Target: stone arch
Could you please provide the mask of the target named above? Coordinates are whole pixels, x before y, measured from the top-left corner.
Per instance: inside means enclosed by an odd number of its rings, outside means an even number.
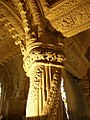
[[[8,89],[7,93],[8,92],[6,97],[8,98],[6,99],[11,99],[11,98],[16,96],[12,96],[16,94],[16,89],[19,89],[18,88],[18,82],[20,78],[19,79],[19,74],[15,64],[14,63],[12,59],[10,60],[8,60],[6,64],[5,61],[3,66],[8,75],[10,79],[10,82],[9,82],[7,87],[9,87],[7,88],[11,87],[11,90]],[[11,92],[10,97],[8,93],[9,93],[10,90]],[[16,88],[15,87],[16,85]]]
[[[4,91],[7,91],[8,93],[7,99],[11,96],[12,92],[12,86],[11,88],[12,84],[12,81],[10,77],[7,72],[1,64],[0,67],[0,81],[3,87],[4,87]],[[9,86],[9,87],[8,88],[8,86]],[[7,96],[7,93],[6,94]]]
[[[1,1],[0,2],[0,22],[5,25],[6,28],[14,39],[21,40],[25,39],[24,38],[23,35],[24,37],[24,31],[22,21],[18,15],[5,3]]]

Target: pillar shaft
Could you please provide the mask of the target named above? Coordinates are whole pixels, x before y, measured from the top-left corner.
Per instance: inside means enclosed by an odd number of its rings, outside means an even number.
[[[41,120],[44,119],[50,120],[51,119],[55,119],[57,114],[57,109],[59,104],[60,98],[60,90],[61,72],[61,68],[63,68],[64,57],[64,53],[63,53],[62,49],[58,49],[60,48],[53,45],[46,44],[46,45],[42,43],[37,43],[37,47],[35,44],[30,46],[23,58],[24,64],[24,70],[25,70],[27,75],[30,79],[30,85],[28,97],[26,111],[26,115],[27,119],[33,120],[31,119],[36,119],[38,120],[40,118]]]
[[[70,119],[75,120],[82,119],[82,120],[90,118],[89,117],[89,116],[87,112],[88,110],[88,106],[87,106],[85,101],[84,98],[84,97],[81,90],[81,85],[80,87],[79,82],[80,80],[76,78],[71,74],[67,71],[63,71],[63,76],[65,80],[65,87],[67,98],[68,107],[70,118]]]
[[[36,120],[41,119],[39,120],[45,119],[49,120],[51,119],[55,119],[55,118],[57,114],[57,108],[59,103],[60,89],[61,70],[61,68],[63,68],[64,57],[63,46],[62,44],[58,45],[58,42],[57,42],[60,36],[60,35],[55,29],[53,35],[52,34],[51,30],[49,30],[50,28],[53,29],[47,21],[47,23],[49,26],[48,28],[46,24],[46,20],[45,17],[43,13],[43,9],[41,9],[40,4],[41,3],[37,0],[25,0],[27,11],[28,9],[28,17],[29,17],[31,21],[30,20],[31,33],[30,40],[26,40],[25,42],[26,46],[24,47],[23,58],[23,66],[27,76],[29,77],[30,81],[30,86],[28,96],[26,111],[26,117],[31,120],[34,119]],[[55,41],[52,39],[55,36]],[[24,46],[21,46],[21,50],[23,47]],[[58,34],[59,36],[56,35]],[[34,42],[29,42],[32,41]]]

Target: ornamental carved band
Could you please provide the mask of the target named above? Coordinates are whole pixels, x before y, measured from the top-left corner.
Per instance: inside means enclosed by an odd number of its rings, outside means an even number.
[[[66,37],[70,37],[74,35],[84,31],[90,28],[90,1],[88,0],[66,0],[56,6],[50,9],[46,16],[50,21],[53,27],[59,31],[61,31]]]
[[[52,66],[61,67],[62,69],[63,65],[63,64],[65,60],[63,49],[63,48],[60,47],[62,46],[55,47],[57,46],[51,45],[39,44],[41,45],[36,45],[35,47],[35,44],[33,48],[33,46],[29,47],[30,48],[26,53],[24,56],[23,61],[24,59],[24,69],[27,73],[27,76],[29,72],[32,67],[38,64],[39,65],[48,65]]]

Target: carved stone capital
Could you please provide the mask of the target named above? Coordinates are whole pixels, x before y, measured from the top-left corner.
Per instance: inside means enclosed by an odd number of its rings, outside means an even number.
[[[37,45],[35,42],[34,46],[32,46],[29,48],[28,49],[24,55],[23,62],[24,60],[24,69],[27,73],[27,76],[29,72],[32,68],[34,66],[38,64],[41,65],[39,64],[44,65],[48,65],[60,67],[63,67],[63,62],[65,61],[63,49],[62,50],[61,46],[57,46],[59,47],[53,45],[49,45],[48,43],[48,45],[40,43]]]

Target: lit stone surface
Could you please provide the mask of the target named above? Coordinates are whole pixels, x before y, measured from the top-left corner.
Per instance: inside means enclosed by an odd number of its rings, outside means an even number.
[[[90,63],[88,59],[90,55],[88,51],[89,50],[90,26],[90,4],[89,0],[47,0],[0,0],[0,87],[0,117],[7,117],[8,120],[44,120],[67,120],[68,118],[76,120],[90,119],[90,101],[90,88],[89,73]],[[61,76],[64,80],[65,84],[62,85],[62,81]]]

